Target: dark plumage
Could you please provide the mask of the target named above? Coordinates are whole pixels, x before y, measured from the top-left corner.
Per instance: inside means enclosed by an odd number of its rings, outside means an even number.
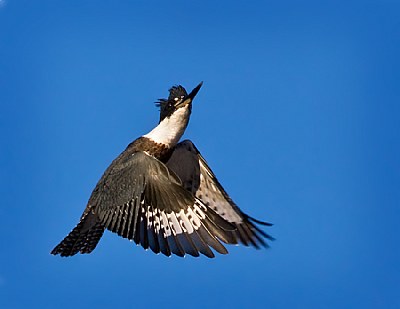
[[[221,254],[229,253],[221,243],[252,245],[256,248],[267,245],[264,238],[273,239],[255,224],[270,225],[245,215],[231,199],[220,184],[202,156],[193,143],[187,140],[177,144],[187,125],[190,115],[192,100],[200,88],[201,84],[188,95],[182,86],[175,86],[170,89],[170,94],[168,100],[160,100],[160,124],[149,133],[135,140],[116,158],[106,170],[93,191],[79,223],[61,243],[50,253],[68,257],[77,253],[90,253],[96,246],[106,229],[131,240],[156,253],[197,256],[201,253],[209,257],[215,257],[212,249]]]
[[[189,96],[188,95],[185,89],[180,85],[172,86],[169,90],[169,95],[168,99],[160,99],[156,102],[156,106],[160,108],[160,122],[165,118],[170,116],[176,109],[177,104],[179,104],[181,100],[187,96]],[[201,82],[192,92],[191,94],[193,97],[196,95],[202,84]]]

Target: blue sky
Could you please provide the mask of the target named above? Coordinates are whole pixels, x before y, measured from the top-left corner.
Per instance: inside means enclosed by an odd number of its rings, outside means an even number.
[[[400,233],[399,229],[400,145],[400,4],[396,1],[206,1],[22,1],[3,0],[0,9],[0,64],[1,204],[0,307],[8,309],[31,308],[95,308],[126,307],[221,308],[400,308]],[[277,239],[268,250],[259,251],[243,247],[228,247],[231,254],[211,260],[157,256],[107,231],[94,253],[65,259],[49,255],[50,251],[78,221],[93,187],[107,166],[132,140],[153,128],[159,116],[153,102],[167,95],[168,88],[176,83],[192,89],[201,80],[204,84],[194,103],[192,116],[185,137],[193,140],[231,196],[244,211],[257,218],[275,223],[267,231]]]

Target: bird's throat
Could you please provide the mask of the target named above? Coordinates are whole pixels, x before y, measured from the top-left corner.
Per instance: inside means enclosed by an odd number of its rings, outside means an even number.
[[[151,131],[147,134],[143,136],[155,142],[155,143],[162,144],[169,148],[173,148],[177,144],[184,133],[189,121],[191,111],[189,105],[182,107],[178,109],[170,116],[165,118]]]

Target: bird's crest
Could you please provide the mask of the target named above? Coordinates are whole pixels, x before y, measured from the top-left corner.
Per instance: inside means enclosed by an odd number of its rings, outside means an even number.
[[[155,103],[158,108],[159,106],[160,112],[160,121],[171,114],[173,112],[175,104],[180,100],[186,96],[187,96],[187,92],[186,92],[185,88],[180,85],[175,85],[169,89],[169,95],[168,99],[158,99]]]
[[[185,88],[180,85],[175,85],[169,89],[169,94],[170,92],[168,99],[166,99],[162,98],[155,102],[156,106],[160,108],[161,109],[165,108],[168,102],[173,103],[174,103],[183,97],[187,95]]]

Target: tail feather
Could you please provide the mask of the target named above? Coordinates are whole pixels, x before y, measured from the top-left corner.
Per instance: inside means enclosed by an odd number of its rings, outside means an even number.
[[[78,253],[89,253],[93,251],[97,245],[104,232],[105,228],[101,223],[97,222],[93,222],[89,227],[87,226],[90,219],[86,217],[82,219],[78,225],[51,251],[51,254],[55,255],[59,254],[64,257],[68,256],[72,256]]]

